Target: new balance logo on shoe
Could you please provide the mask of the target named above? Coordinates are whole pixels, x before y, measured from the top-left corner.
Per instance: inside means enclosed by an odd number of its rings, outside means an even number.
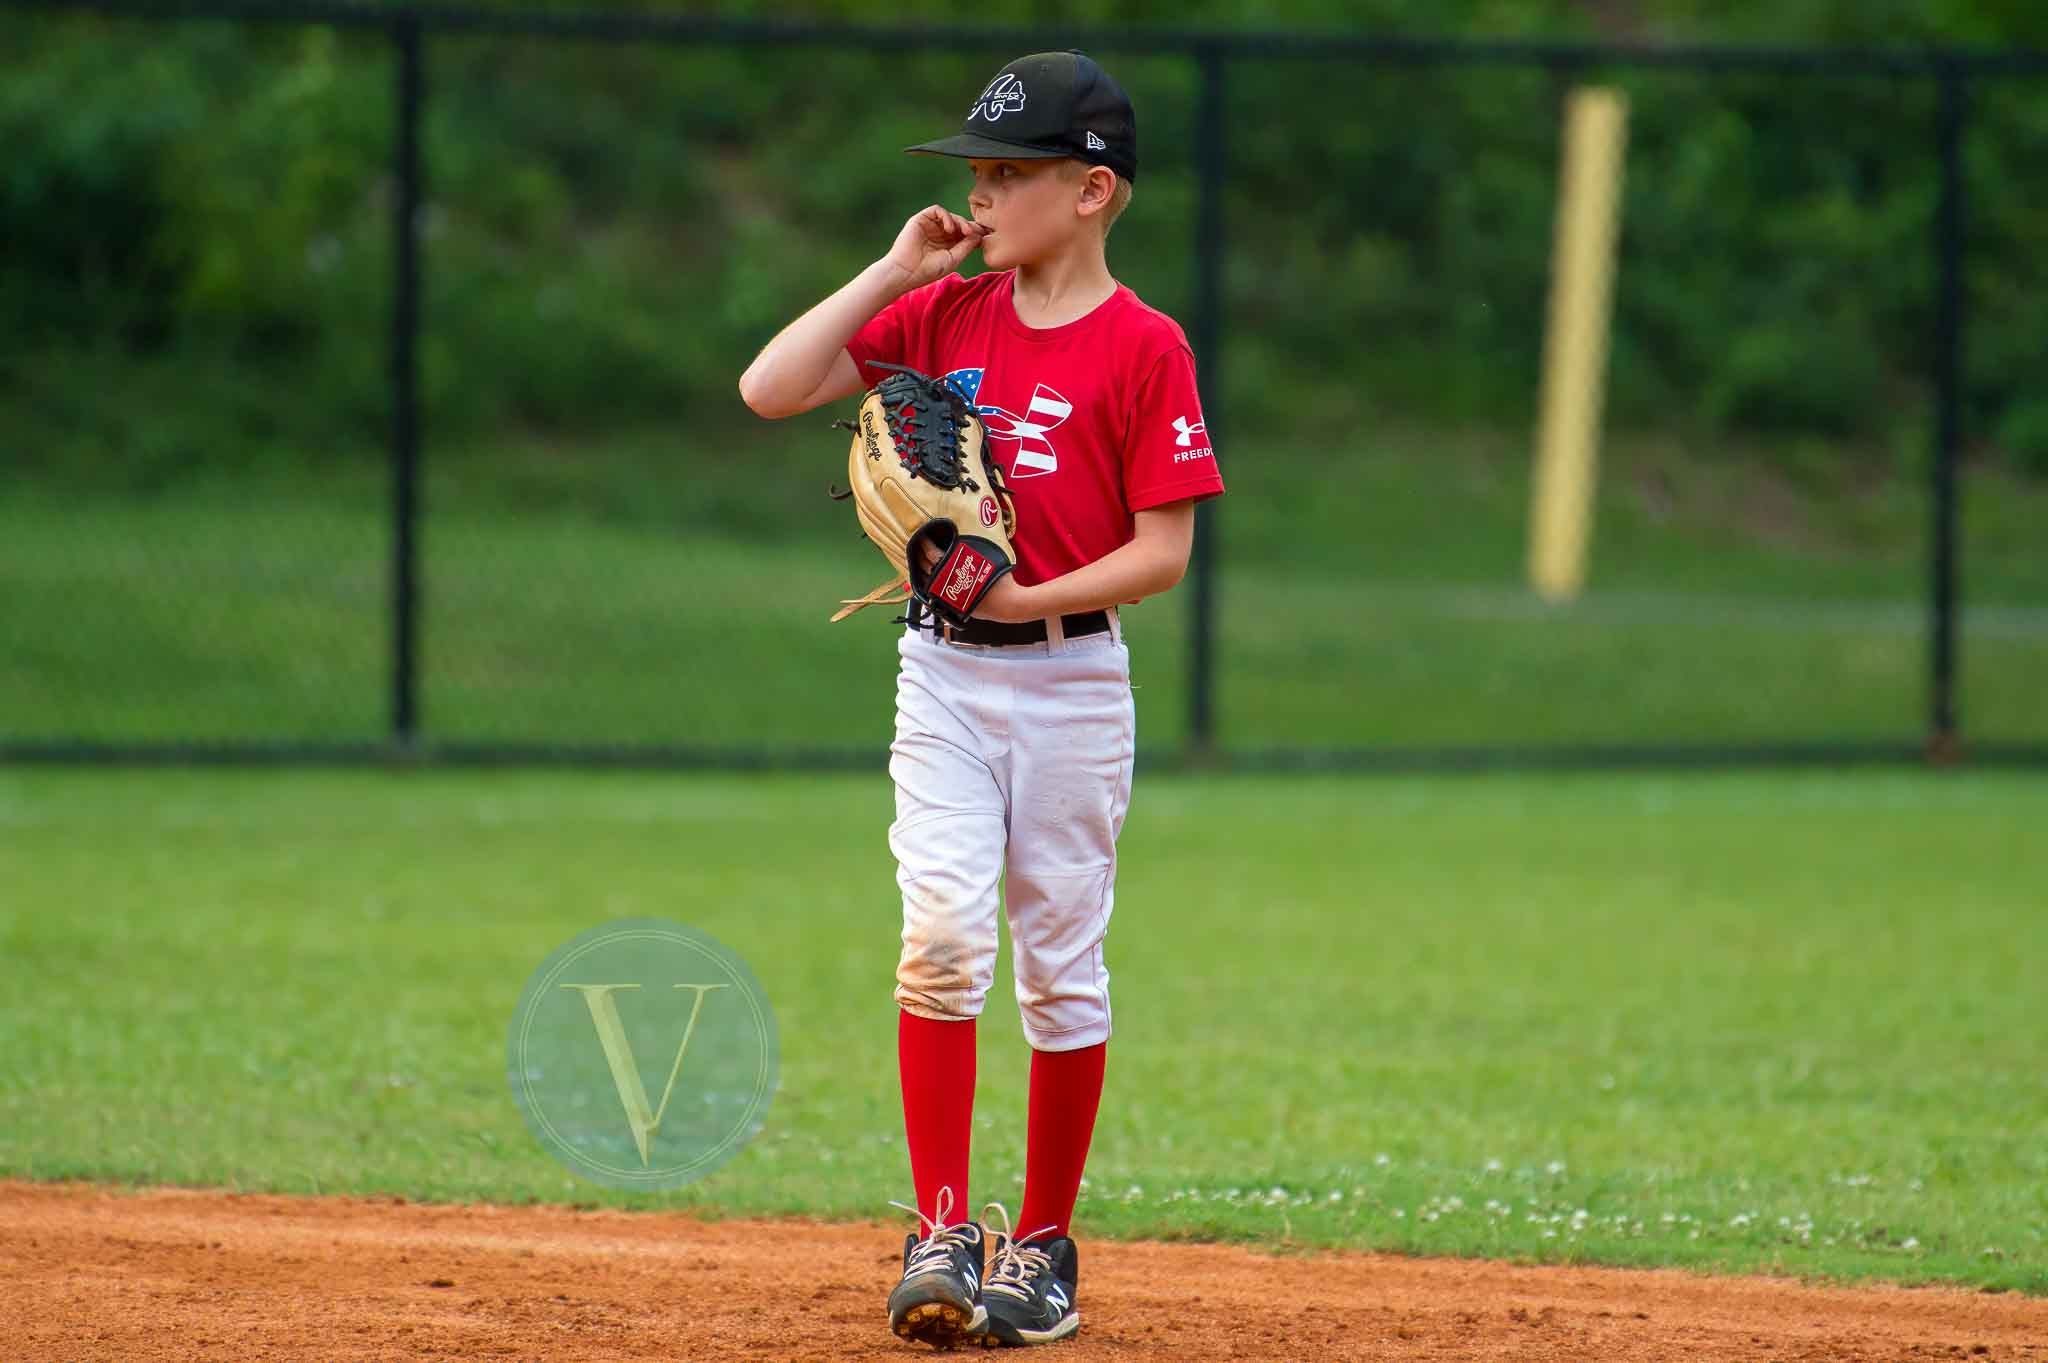
[[[988,1266],[985,1309],[987,1320],[982,1343],[1011,1346],[1044,1344],[1067,1338],[1079,1329],[1080,1317],[1073,1300],[1078,1280],[1077,1250],[1071,1238],[1051,1235],[1054,1226],[1045,1226],[1021,1238],[1014,1235],[1006,1209],[993,1201],[984,1209],[983,1218],[997,1247],[994,1262]]]

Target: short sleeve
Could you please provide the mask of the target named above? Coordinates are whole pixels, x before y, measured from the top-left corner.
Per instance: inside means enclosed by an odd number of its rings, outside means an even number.
[[[899,296],[861,327],[846,347],[858,370],[863,387],[870,386],[884,376],[869,369],[871,360],[923,368],[918,352],[927,333],[927,325],[935,300],[947,277]]]
[[[1126,503],[1133,512],[1192,498],[1199,499],[1222,494],[1224,487],[1202,411],[1191,349],[1181,344],[1161,355],[1139,388],[1125,445],[1123,474]]]

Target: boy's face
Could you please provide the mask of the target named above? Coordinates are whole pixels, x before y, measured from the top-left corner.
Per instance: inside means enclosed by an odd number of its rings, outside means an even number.
[[[968,161],[973,183],[967,200],[971,217],[995,231],[981,243],[981,254],[987,267],[1000,269],[1043,260],[1053,255],[1088,224],[1088,217],[1078,210],[1089,191],[1089,177],[1070,173],[1070,163],[1059,160],[972,160]]]

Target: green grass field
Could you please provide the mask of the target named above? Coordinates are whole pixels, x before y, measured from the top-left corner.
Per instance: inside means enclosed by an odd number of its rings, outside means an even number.
[[[1204,1237],[1553,1261],[1659,1264],[2048,1291],[2048,1037],[2039,1000],[2048,947],[2048,783],[2022,775],[1899,772],[1326,780],[1141,776],[1126,834],[1111,952],[1117,1022],[1105,1106],[1080,1215],[1082,1235]],[[570,773],[0,771],[0,1174],[276,1189],[872,1218],[906,1195],[890,994],[897,928],[885,779]],[[783,1084],[760,1139],[710,1179],[676,1194],[636,1198],[572,1180],[531,1141],[503,1083],[504,1030],[526,976],[556,945],[601,921],[667,916],[709,931],[748,958],[780,1016]],[[1004,955],[983,1027],[974,1199],[1018,1193],[1026,1062]]]
[[[1220,507],[1219,733],[1228,746],[1915,741],[1926,729],[1925,499],[1904,479],[1866,488],[1813,485],[1648,447],[1617,450],[1602,505],[1592,593],[1572,608],[1546,608],[1520,585],[1527,489],[1519,440],[1392,434],[1368,449],[1253,449],[1226,466],[1233,488]],[[827,627],[832,603],[878,581],[883,565],[823,489],[839,469],[838,437],[816,415],[756,430],[717,457],[649,436],[563,450],[537,443],[443,456],[428,487],[424,543],[423,724],[438,740],[883,745],[889,736],[894,631],[880,610]],[[387,729],[387,531],[375,467],[241,479],[118,498],[44,486],[0,490],[0,570],[9,646],[0,650],[0,738],[377,739]],[[1977,475],[1967,487],[1962,712],[1975,739],[2047,741],[2048,487]],[[1170,749],[1186,734],[1186,590],[1129,611],[1142,745]]]

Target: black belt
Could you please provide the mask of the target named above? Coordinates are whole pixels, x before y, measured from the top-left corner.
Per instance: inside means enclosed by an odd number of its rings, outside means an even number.
[[[951,642],[976,645],[1009,645],[1043,643],[1049,638],[1046,622],[1042,619],[1010,624],[971,618],[965,627],[940,626],[939,637]],[[1110,628],[1108,612],[1100,610],[1061,616],[1063,632],[1068,639],[1104,632]]]

